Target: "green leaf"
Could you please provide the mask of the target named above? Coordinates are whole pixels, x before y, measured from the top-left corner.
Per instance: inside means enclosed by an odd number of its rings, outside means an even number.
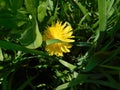
[[[53,9],[53,1],[52,0],[48,0],[49,7],[52,11]]]
[[[48,0],[44,1],[41,1],[38,7],[38,18],[39,22],[42,22],[47,14],[46,12],[49,2],[48,4]]]
[[[27,46],[33,42],[34,42],[36,34],[35,35],[35,31],[33,27],[34,26],[30,26],[29,28],[25,30],[23,34],[21,36],[20,41],[23,46]]]
[[[60,63],[63,64],[63,65],[71,70],[73,70],[77,67],[76,66],[69,63],[63,60],[59,60]]]
[[[32,49],[34,49],[40,47],[42,43],[42,36],[40,32],[39,31],[38,25],[36,21],[35,32],[36,37],[34,41],[35,42],[33,42],[27,46],[25,47]]]
[[[40,32],[39,33],[39,29],[37,21],[36,20],[32,22],[33,24],[33,26],[29,28],[29,29],[24,32],[20,40],[21,44],[28,48],[33,49],[35,49],[41,46],[42,42],[42,36]]]
[[[28,11],[29,12],[34,15],[36,15],[36,0],[25,0],[25,5]]]

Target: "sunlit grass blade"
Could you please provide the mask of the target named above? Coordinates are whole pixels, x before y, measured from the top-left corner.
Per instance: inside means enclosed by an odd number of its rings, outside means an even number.
[[[108,1],[107,2],[107,15],[108,17],[107,18],[111,17],[114,12],[114,10],[113,5],[115,1],[114,0],[110,0]]]
[[[46,44],[48,45],[58,43],[63,42],[61,40],[57,39],[53,39],[49,40],[46,40]]]
[[[4,58],[2,53],[2,49],[0,47],[0,61],[3,61],[3,57]]]
[[[66,90],[64,89],[68,88],[69,82],[68,83],[64,83],[64,84],[58,86],[55,90]]]
[[[63,65],[71,70],[73,70],[77,67],[76,66],[69,63],[63,60],[59,60],[60,63],[63,64]]]
[[[107,20],[106,7],[106,0],[98,0],[98,6],[99,20],[99,31],[105,31],[106,29]]]
[[[96,36],[94,40],[95,43],[100,38],[102,40],[103,37],[105,36],[103,35],[105,30],[106,31],[106,26],[107,26],[107,6],[106,6],[106,0],[98,0],[99,28],[96,29]],[[97,23],[93,27],[96,27]],[[100,37],[101,37],[101,38]]]

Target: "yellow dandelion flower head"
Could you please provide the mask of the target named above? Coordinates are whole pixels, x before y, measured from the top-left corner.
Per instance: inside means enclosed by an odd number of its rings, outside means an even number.
[[[71,25],[67,25],[67,23],[66,22],[62,24],[62,22],[57,21],[57,23],[55,24],[53,24],[47,28],[44,32],[44,33],[43,37],[44,41],[55,39],[57,39],[61,41],[61,42],[54,43],[52,44],[46,45],[45,49],[50,55],[63,56],[63,53],[67,53],[71,51],[69,49],[73,46],[69,43],[74,42],[74,41],[75,40],[71,39],[75,37],[71,35],[73,34]]]

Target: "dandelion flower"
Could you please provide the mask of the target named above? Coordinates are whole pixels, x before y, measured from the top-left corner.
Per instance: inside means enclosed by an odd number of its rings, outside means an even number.
[[[74,42],[74,41],[75,40],[71,39],[75,37],[71,35],[73,34],[72,29],[72,28],[69,24],[68,26],[66,22],[62,24],[62,22],[56,22],[58,23],[54,24],[53,25],[48,27],[44,32],[44,33],[43,37],[44,41],[56,39],[60,40],[61,42],[54,43],[52,44],[46,45],[45,49],[50,55],[63,56],[63,53],[67,53],[71,51],[69,49],[73,46],[69,43]]]

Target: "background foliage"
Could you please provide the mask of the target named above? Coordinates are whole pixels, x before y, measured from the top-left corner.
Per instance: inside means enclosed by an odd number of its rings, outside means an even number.
[[[107,90],[105,89],[114,90],[119,90],[120,88],[120,28],[120,0],[0,0],[0,90],[102,90]],[[74,35],[75,37],[75,41],[72,48],[70,53],[64,55],[64,57],[49,56],[44,49],[45,44],[42,40],[42,35],[44,30],[50,25],[58,20],[64,22],[68,22],[73,28]]]

